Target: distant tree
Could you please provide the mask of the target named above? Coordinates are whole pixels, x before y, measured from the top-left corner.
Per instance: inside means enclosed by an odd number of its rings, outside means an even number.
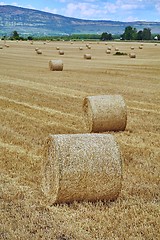
[[[12,36],[11,37],[15,40],[19,40],[20,38],[20,37],[17,31],[13,31]]]
[[[160,34],[157,35],[158,40],[160,40]]]
[[[103,32],[100,38],[100,40],[104,41],[108,40],[112,40],[113,39],[112,34],[108,34],[107,32]]]
[[[141,29],[137,34],[137,40],[143,40],[143,31]]]
[[[137,32],[136,28],[132,28],[131,26],[128,26],[126,27],[124,32],[121,36],[123,40],[135,40],[137,37]]]
[[[28,36],[27,39],[29,40],[33,40],[33,37],[32,36]]]
[[[151,29],[147,28],[144,28],[142,34],[143,41],[144,40],[151,40],[152,36],[151,35]]]

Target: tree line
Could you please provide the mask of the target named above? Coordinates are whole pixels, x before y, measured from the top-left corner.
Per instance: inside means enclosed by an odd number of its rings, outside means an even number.
[[[6,39],[15,40],[44,40],[42,41],[49,40],[54,41],[54,40],[58,41],[62,40],[66,41],[73,40],[95,40],[108,41],[116,39],[127,40],[153,40],[155,36],[156,36],[156,40],[160,40],[160,34],[156,35],[154,35],[151,33],[151,29],[149,28],[144,28],[143,30],[137,31],[137,29],[130,26],[127,26],[125,29],[123,34],[121,35],[113,35],[110,33],[104,32],[101,34],[77,34],[58,36],[43,36],[41,37],[29,36],[25,38],[25,37],[19,35],[19,34],[16,30],[12,32],[9,38]],[[6,36],[5,35],[2,39],[2,40],[6,38]]]

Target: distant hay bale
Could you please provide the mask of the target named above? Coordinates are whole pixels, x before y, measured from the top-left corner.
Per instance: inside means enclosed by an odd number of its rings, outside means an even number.
[[[143,46],[139,46],[139,49],[143,49]]]
[[[130,53],[129,56],[131,58],[136,58],[136,54],[134,53]]]
[[[92,59],[91,58],[91,54],[84,54],[84,58],[88,60]]]
[[[111,50],[111,47],[106,48],[109,50]]]
[[[134,47],[132,45],[131,50],[134,50]]]
[[[157,46],[157,43],[155,43],[155,46]]]
[[[42,50],[40,49],[39,48],[36,52],[38,53],[36,54],[42,54]]]
[[[63,50],[59,50],[59,55],[64,55],[64,51]]]
[[[0,49],[3,49],[3,46],[0,46]]]
[[[35,51],[36,51],[40,48],[38,48],[36,46]]]
[[[50,204],[61,203],[69,203],[75,201],[86,201],[109,200],[115,200],[118,196],[121,190],[122,182],[122,163],[121,156],[118,145],[113,135],[109,134],[60,134],[58,135],[50,135],[46,142],[44,150],[44,160],[42,166],[42,190],[47,199]]]
[[[52,71],[62,71],[63,69],[63,64],[62,60],[50,60],[49,63],[49,69]]]
[[[79,47],[79,50],[83,50],[83,47]]]
[[[56,47],[56,50],[60,50],[60,47]]]
[[[88,130],[88,132],[95,132],[116,131],[121,131],[125,130],[127,122],[127,108],[123,98],[121,95],[101,95],[99,96],[89,96],[84,99],[83,104],[84,119],[86,123],[86,126]]]
[[[10,46],[7,44],[5,44],[5,47],[9,48]]]
[[[86,47],[89,49],[91,49],[91,46],[89,45]]]
[[[108,43],[105,43],[106,46]]]
[[[119,48],[115,48],[115,51],[119,51]]]
[[[110,54],[111,52],[111,50],[107,49],[106,52],[106,54]]]

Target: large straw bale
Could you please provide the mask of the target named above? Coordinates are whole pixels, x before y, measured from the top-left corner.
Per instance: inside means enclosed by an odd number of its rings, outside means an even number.
[[[136,54],[134,53],[130,53],[129,56],[131,58],[136,58]]]
[[[42,54],[42,50],[40,49],[39,48],[36,52],[38,53],[36,54]]]
[[[89,132],[95,132],[116,131],[121,131],[125,130],[127,122],[127,108],[123,98],[121,95],[101,95],[97,96],[89,96],[84,99],[83,104],[84,117],[86,124],[86,126]]]
[[[92,59],[91,58],[91,54],[84,54],[84,58],[88,60]]]
[[[110,54],[111,52],[111,50],[107,49],[106,52],[106,54]]]
[[[0,46],[0,49],[3,49],[3,46]]]
[[[79,47],[79,50],[83,50],[83,47]]]
[[[63,50],[59,50],[59,55],[64,55],[64,51]]]
[[[50,60],[49,63],[49,69],[52,71],[62,71],[63,69],[63,64],[62,60]]]
[[[139,45],[139,49],[143,49],[143,48],[142,44],[140,47]]]
[[[44,158],[42,169],[43,176],[42,185],[43,194],[47,197],[49,203],[61,203],[77,201],[86,201],[109,200],[115,200],[118,196],[121,190],[122,172],[122,163],[119,148],[113,135],[109,134],[62,134],[58,135],[50,135],[46,142]]]
[[[132,45],[131,50],[134,50],[134,47]]]
[[[60,46],[59,48],[57,45],[56,50],[60,50]]]

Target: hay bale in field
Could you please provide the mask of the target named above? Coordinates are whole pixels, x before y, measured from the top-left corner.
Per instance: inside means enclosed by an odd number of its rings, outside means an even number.
[[[127,122],[127,108],[123,98],[121,95],[102,95],[98,96],[89,96],[84,99],[83,103],[83,107],[84,117],[88,131],[89,132],[95,132],[116,131],[121,131],[125,130]]]
[[[84,54],[84,58],[88,60],[92,59],[91,58],[91,54]]]
[[[56,50],[60,50],[60,47],[56,47]]]
[[[42,54],[42,50],[40,49],[39,48],[36,52],[38,53],[36,54]]]
[[[109,50],[111,50],[111,47],[106,48]]]
[[[0,46],[0,49],[3,49],[3,46]]]
[[[129,56],[131,58],[136,58],[136,54],[134,53],[130,53]]]
[[[134,50],[134,47],[132,45],[131,50]]]
[[[5,47],[9,48],[10,46],[7,44],[5,44]]]
[[[139,46],[139,49],[143,49],[143,46]]]
[[[155,43],[155,46],[157,46],[157,43]]]
[[[119,48],[115,48],[115,51],[119,51]]]
[[[106,52],[106,54],[110,54],[111,52],[111,50],[107,49]]]
[[[89,49],[91,49],[91,46],[89,45],[86,47]]]
[[[79,50],[83,50],[83,47],[79,47]]]
[[[115,200],[118,196],[121,190],[122,180],[122,162],[119,148],[113,135],[109,134],[62,134],[58,135],[50,135],[46,142],[44,153],[44,159],[42,169],[43,176],[42,183],[42,190],[47,199],[50,204],[57,203],[69,203],[75,201],[86,201],[109,200]]]
[[[35,49],[36,53],[38,49],[40,49],[36,47]]]
[[[62,50],[60,50],[59,53],[59,55],[64,55],[64,51]]]
[[[52,71],[62,71],[63,69],[63,64],[62,60],[50,60],[49,63],[49,69]]]

